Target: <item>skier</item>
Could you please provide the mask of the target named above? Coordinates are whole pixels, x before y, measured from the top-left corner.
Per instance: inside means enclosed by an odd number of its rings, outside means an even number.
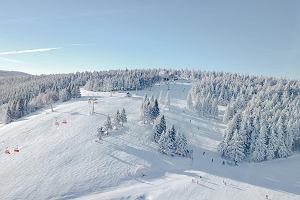
[[[211,160],[212,164],[213,162],[213,157]]]
[[[59,126],[59,123],[56,119],[55,124],[57,126]]]
[[[5,154],[10,154],[10,152],[8,148],[9,147],[6,147]]]
[[[203,153],[203,157],[205,154],[205,150]]]
[[[222,165],[225,165],[225,161],[222,161]]]

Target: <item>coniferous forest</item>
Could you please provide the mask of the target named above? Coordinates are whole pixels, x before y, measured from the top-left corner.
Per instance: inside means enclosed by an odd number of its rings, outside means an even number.
[[[213,118],[218,118],[220,111],[218,106],[226,107],[223,120],[227,127],[218,150],[223,157],[236,163],[245,160],[255,162],[285,157],[300,149],[300,81],[267,77],[243,75],[219,72],[204,72],[197,70],[178,70],[156,69],[130,70],[115,70],[92,72],[81,72],[66,74],[60,74],[0,78],[0,103],[2,110],[3,123],[10,123],[26,115],[42,108],[53,108],[54,103],[60,101],[64,102],[74,98],[80,98],[80,87],[92,91],[117,91],[138,90],[150,87],[155,83],[163,81],[167,82],[182,79],[193,81],[193,85],[187,96],[187,109],[202,117]],[[143,118],[144,121],[149,121],[153,123],[158,115],[157,111],[152,111],[149,118]],[[160,137],[156,136],[164,133],[158,131],[154,137],[155,141],[159,142]],[[172,133],[172,129],[163,131]]]

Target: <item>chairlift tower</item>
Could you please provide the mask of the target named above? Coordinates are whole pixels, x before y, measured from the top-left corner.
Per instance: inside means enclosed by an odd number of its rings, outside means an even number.
[[[91,114],[93,115],[95,112],[95,108],[94,104],[97,103],[97,99],[96,98],[92,98],[94,99],[91,99],[92,109]]]

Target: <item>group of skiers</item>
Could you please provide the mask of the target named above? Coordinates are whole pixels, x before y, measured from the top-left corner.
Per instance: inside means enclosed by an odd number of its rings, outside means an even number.
[[[13,150],[14,153],[19,153],[20,151],[17,145]],[[4,152],[6,154],[11,154],[11,152],[7,146]]]
[[[206,152],[204,150],[202,154],[203,156],[204,157]],[[223,165],[225,165],[225,161],[223,159],[222,164]],[[214,161],[214,159],[212,157],[211,160],[212,164]],[[236,165],[238,164],[236,163],[235,163]]]
[[[56,127],[57,126],[61,125],[60,124],[57,119],[55,122]],[[66,124],[67,124],[67,120],[65,119],[63,119],[61,123]]]

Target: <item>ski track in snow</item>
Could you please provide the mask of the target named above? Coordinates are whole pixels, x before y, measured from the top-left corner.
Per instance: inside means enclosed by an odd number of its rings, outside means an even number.
[[[151,139],[152,126],[141,123],[139,119],[139,110],[144,94],[158,96],[160,90],[167,91],[167,85],[156,85],[150,90],[139,91],[131,97],[126,97],[125,93],[115,93],[110,98],[110,93],[82,91],[83,98],[55,105],[55,112],[41,111],[21,119],[16,122],[0,127],[0,146],[3,153],[7,146],[11,150],[18,145],[21,153],[0,154],[0,199],[70,199],[74,198],[87,199],[266,199],[266,194],[271,199],[300,199],[300,176],[299,172],[300,160],[299,154],[286,159],[280,159],[259,163],[242,163],[236,167],[221,164],[222,160],[217,153],[217,146],[222,137],[222,132],[225,127],[221,122],[221,116],[217,120],[200,118],[195,114],[185,111],[185,99],[191,84],[184,82],[170,85],[171,106],[169,110],[161,107],[161,112],[166,115],[168,127],[173,124],[187,135],[194,150],[194,160],[176,157],[172,158],[158,153],[157,146]],[[108,114],[113,117],[117,109],[121,110],[124,106],[128,116],[128,122],[125,127],[112,133],[100,142],[96,142],[96,129],[103,124]],[[86,102],[89,97],[98,97],[98,102],[95,107],[96,114],[90,116],[91,105]],[[67,119],[67,124],[54,125],[56,119],[61,123],[63,119]]]

